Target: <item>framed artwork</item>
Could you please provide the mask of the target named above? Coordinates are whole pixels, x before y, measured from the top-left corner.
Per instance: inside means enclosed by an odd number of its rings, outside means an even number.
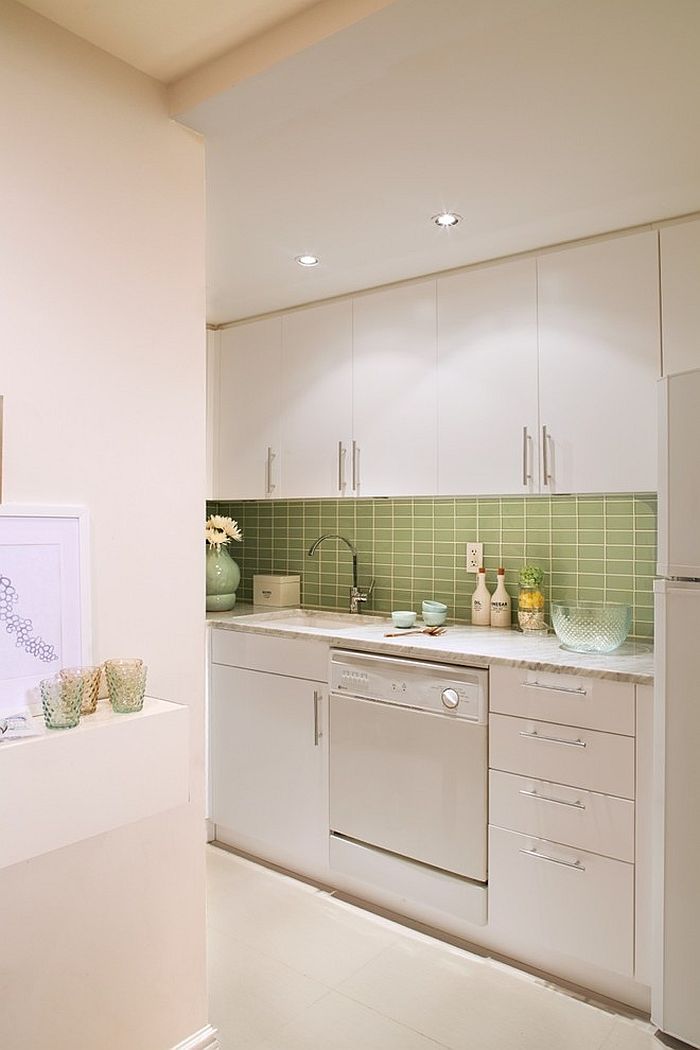
[[[91,641],[89,595],[88,512],[84,507],[45,507],[0,505],[0,716],[28,711],[35,713],[40,709],[39,681],[68,666],[90,665],[91,661]]]

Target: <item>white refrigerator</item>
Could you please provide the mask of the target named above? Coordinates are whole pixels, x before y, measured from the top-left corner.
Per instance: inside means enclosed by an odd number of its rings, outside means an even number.
[[[652,992],[652,1020],[663,1031],[700,1048],[700,369],[666,378],[659,383],[659,472],[658,579],[655,584],[656,660],[654,734],[654,936]]]

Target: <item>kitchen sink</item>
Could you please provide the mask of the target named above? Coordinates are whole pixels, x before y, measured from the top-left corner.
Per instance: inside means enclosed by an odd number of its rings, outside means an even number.
[[[338,630],[349,629],[381,623],[383,618],[379,616],[334,612],[317,611],[298,609],[286,611],[281,610],[268,613],[253,614],[249,617],[241,617],[240,620],[249,620],[263,626],[267,624],[276,628],[285,627],[296,630],[313,629]]]

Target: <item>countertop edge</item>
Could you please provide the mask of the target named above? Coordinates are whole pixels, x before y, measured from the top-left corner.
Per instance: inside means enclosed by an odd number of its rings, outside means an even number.
[[[317,628],[310,630],[297,630],[287,627],[275,627],[270,620],[263,625],[239,622],[234,617],[229,621],[207,619],[207,627],[244,633],[310,641],[318,641],[336,648],[406,657],[435,663],[468,665],[478,667],[488,667],[492,665],[520,667],[538,671],[577,675],[647,686],[654,684],[654,674],[587,666],[570,662],[559,663],[517,656],[495,655],[469,651],[468,647],[451,650],[435,650],[412,644],[407,639],[394,642],[348,636],[347,632],[339,633]]]

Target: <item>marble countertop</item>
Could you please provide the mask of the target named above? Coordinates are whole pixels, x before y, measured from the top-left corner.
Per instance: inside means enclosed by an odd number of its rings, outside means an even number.
[[[316,638],[335,647],[447,663],[485,667],[495,664],[526,667],[535,670],[556,671],[648,685],[653,684],[654,656],[652,643],[629,641],[610,654],[584,654],[563,650],[555,634],[529,636],[519,631],[479,627],[461,624],[448,625],[445,634],[437,637],[417,634],[387,638],[386,632],[396,630],[388,619],[379,616],[357,615],[303,609],[265,610],[241,603],[231,612],[206,614],[208,623],[219,628],[285,637]]]

